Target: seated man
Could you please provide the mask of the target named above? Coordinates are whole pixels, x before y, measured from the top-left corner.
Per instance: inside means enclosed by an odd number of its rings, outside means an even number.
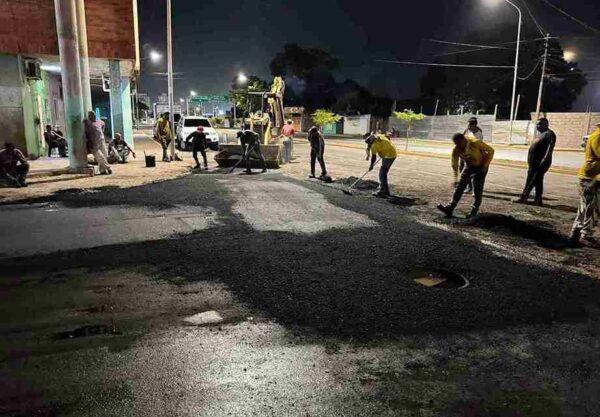
[[[6,142],[4,150],[0,150],[0,178],[6,178],[13,186],[18,188],[27,186],[26,177],[29,170],[29,164],[21,151],[15,148],[14,144]]]
[[[48,157],[52,156],[51,155],[52,148],[58,148],[59,154],[62,157],[66,157],[67,155],[66,149],[67,143],[60,130],[59,131],[57,125],[53,131],[51,125],[46,125],[46,130],[44,133],[44,138],[47,144],[48,148]]]
[[[109,143],[108,156],[108,163],[126,163],[128,157],[130,153],[136,159],[136,155],[132,148],[125,142],[120,133],[117,133],[114,139]]]

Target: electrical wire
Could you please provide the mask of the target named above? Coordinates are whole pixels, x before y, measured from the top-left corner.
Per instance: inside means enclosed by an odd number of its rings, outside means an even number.
[[[429,66],[451,67],[474,68],[486,68],[509,69],[514,69],[514,66],[506,66],[484,65],[468,65],[450,64],[430,63],[407,61],[403,61],[381,60],[376,60],[376,62],[396,64],[414,65]]]
[[[536,25],[542,36],[544,36],[547,34],[546,33],[534,16],[527,3],[527,0],[522,0],[523,5],[524,4],[527,11],[530,17],[534,23]]]
[[[424,40],[437,43],[448,44],[462,46],[475,47],[485,49],[513,49],[511,48],[506,48],[496,45],[482,45],[466,43],[463,43],[447,41],[434,39],[424,39]]]
[[[547,0],[541,0],[546,4],[559,12],[570,19],[578,23],[582,26],[589,30],[590,30],[597,34],[600,34],[600,30],[593,27],[584,22],[577,18],[571,15],[554,4]]]
[[[537,62],[535,66],[531,72],[525,77],[518,77],[519,80],[524,81],[530,78],[535,72],[539,66],[542,61],[542,58],[540,57]]]

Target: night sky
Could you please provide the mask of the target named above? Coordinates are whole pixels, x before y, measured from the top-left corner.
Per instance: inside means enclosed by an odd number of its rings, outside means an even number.
[[[434,0],[406,1],[372,0],[368,1],[346,0],[308,0],[292,2],[288,0],[259,0],[230,2],[203,0],[173,0],[173,32],[175,101],[186,96],[192,88],[200,94],[226,93],[230,87],[231,79],[240,71],[270,80],[269,64],[273,56],[287,43],[322,48],[340,59],[341,67],[336,76],[340,81],[348,78],[356,80],[376,93],[398,98],[411,98],[418,95],[420,78],[425,71],[423,67],[400,66],[378,63],[377,59],[403,59],[432,62],[431,55],[448,51],[448,46],[428,42],[427,38],[478,43],[476,39],[462,39],[464,34],[473,30],[514,23],[514,32],[504,34],[507,42],[516,40],[517,14],[515,9],[499,0],[497,5],[489,6],[495,0]],[[563,48],[577,50],[580,67],[589,72],[588,79],[600,80],[600,11],[597,0],[549,0],[554,4],[597,30],[593,31],[565,17],[540,0],[526,0],[532,12],[544,30],[562,38]],[[142,60],[141,90],[150,93],[153,98],[166,90],[166,77],[154,74],[166,70],[166,0],[139,0],[140,28],[142,58],[147,57],[150,48],[165,53],[164,61],[156,66],[147,59]],[[600,81],[592,81],[576,107],[584,110],[588,101],[600,112]],[[523,6],[524,24],[528,29],[536,27]],[[513,0],[520,6],[522,0]]]

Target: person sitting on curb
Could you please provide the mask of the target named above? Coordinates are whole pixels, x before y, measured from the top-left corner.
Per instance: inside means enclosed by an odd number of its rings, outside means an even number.
[[[586,144],[585,157],[585,161],[578,173],[579,183],[580,203],[569,240],[570,245],[574,247],[578,246],[581,240],[598,248],[599,242],[593,237],[594,229],[597,224],[600,208],[600,122],[595,130],[590,136]]]
[[[390,134],[374,134],[370,133],[365,135],[367,146],[367,160],[371,160],[369,170],[373,170],[379,156],[381,160],[381,166],[379,172],[379,190],[372,194],[379,198],[386,198],[390,196],[388,180],[388,174],[397,156],[397,151],[390,139]]]
[[[458,133],[453,136],[453,141],[455,144],[452,154],[452,166],[455,178],[455,190],[451,202],[446,205],[440,204],[436,207],[448,217],[452,217],[454,210],[462,197],[466,187],[472,180],[474,187],[474,201],[470,212],[466,217],[471,218],[477,215],[482,202],[483,191],[488,170],[494,155],[494,149],[483,141],[465,137],[464,134]],[[459,172],[459,158],[465,162],[465,168],[460,174],[460,180],[457,181]]]
[[[18,188],[23,187],[27,187],[26,178],[29,171],[29,164],[21,151],[15,148],[14,144],[6,142],[4,150],[0,150],[0,178],[5,178],[9,180],[12,186]]]
[[[206,155],[207,138],[203,127],[199,126],[196,131],[193,132],[188,135],[185,140],[186,144],[191,138],[193,147],[193,158],[196,163],[194,169],[200,169],[200,163],[198,159],[198,152],[200,152],[202,156],[204,164],[204,169],[208,171],[207,153]]]
[[[108,163],[126,163],[130,153],[136,159],[136,155],[134,151],[125,141],[120,133],[117,133],[114,139],[109,143],[108,158]]]

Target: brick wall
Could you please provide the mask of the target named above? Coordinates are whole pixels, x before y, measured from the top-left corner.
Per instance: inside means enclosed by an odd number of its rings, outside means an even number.
[[[600,123],[600,113],[578,113],[573,112],[569,113],[546,113],[545,116],[549,121],[550,127],[557,135],[557,147],[566,148],[580,149],[582,136],[587,135],[596,129],[595,123]],[[531,118],[535,117],[534,113]]]
[[[58,47],[53,0],[0,0],[0,52],[16,54],[35,54],[58,55]],[[133,0],[86,0],[86,13],[89,53],[90,57],[102,58],[135,59],[135,39],[133,13]]]

